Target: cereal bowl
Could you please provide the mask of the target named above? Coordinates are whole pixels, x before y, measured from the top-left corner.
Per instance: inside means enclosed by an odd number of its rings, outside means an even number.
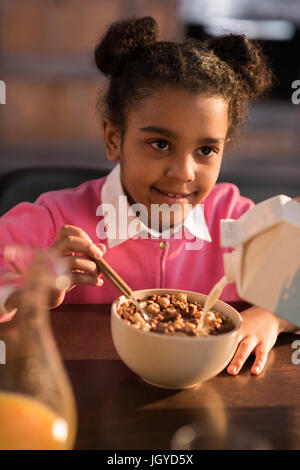
[[[238,343],[238,333],[242,323],[242,319],[238,312],[228,304],[219,300],[215,304],[213,309],[227,316],[232,322],[234,326],[232,330],[216,335],[190,337],[186,336],[167,335],[139,329],[127,324],[120,316],[117,311],[120,300],[120,296],[111,306],[111,327],[113,342],[120,359],[135,373],[148,383],[158,387],[170,389],[183,389],[192,387],[213,377],[223,370],[233,357]],[[186,294],[189,302],[197,302],[203,306],[208,295],[174,289],[147,289],[134,292],[134,299],[142,299],[149,295],[159,295],[168,294],[176,296],[181,293]]]

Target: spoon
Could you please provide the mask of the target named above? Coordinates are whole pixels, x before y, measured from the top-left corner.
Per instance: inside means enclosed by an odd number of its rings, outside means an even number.
[[[133,291],[126,283],[103,258],[100,260],[93,258],[91,258],[96,264],[98,268],[111,282],[120,292],[133,302],[137,309],[142,315],[145,321],[148,322],[150,321],[150,318],[143,308],[142,308],[137,300],[133,296]]]

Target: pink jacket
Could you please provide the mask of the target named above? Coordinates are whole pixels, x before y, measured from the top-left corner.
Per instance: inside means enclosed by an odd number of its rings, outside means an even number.
[[[204,242],[201,250],[184,250],[186,240],[169,238],[163,244],[161,239],[129,239],[112,248],[108,248],[104,257],[133,290],[149,288],[173,288],[194,291],[207,294],[224,273],[222,255],[227,249],[220,248],[220,220],[226,218],[236,219],[255,205],[251,200],[241,196],[237,187],[229,183],[218,183],[203,203],[206,222],[213,242]],[[17,205],[0,218],[0,245],[16,243],[48,248],[55,242],[60,226],[69,224],[81,227],[96,244],[102,242],[107,245],[107,240],[99,240],[96,233],[96,227],[101,217],[96,216],[96,210],[101,202],[101,189],[107,177],[86,182],[77,187],[44,193],[33,203],[24,202]],[[110,303],[121,294],[105,277],[103,287],[78,285],[66,295],[64,302],[69,304]],[[221,295],[221,300],[228,301],[240,300],[234,284],[228,284]],[[0,271],[6,270],[4,261],[0,258]],[[1,320],[9,319],[6,314]]]

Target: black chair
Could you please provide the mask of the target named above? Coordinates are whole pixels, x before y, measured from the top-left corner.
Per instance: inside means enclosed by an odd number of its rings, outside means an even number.
[[[110,171],[109,169],[89,168],[45,167],[32,167],[28,168],[14,170],[0,177],[0,216],[19,203],[25,201],[34,202],[39,195],[45,192],[49,191],[62,189],[70,187],[75,187],[84,182],[90,180],[101,178],[107,175]]]

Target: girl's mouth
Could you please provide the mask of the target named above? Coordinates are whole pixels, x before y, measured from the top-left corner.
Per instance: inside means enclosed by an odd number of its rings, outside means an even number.
[[[195,193],[181,193],[177,194],[161,190],[153,186],[150,188],[156,192],[156,194],[159,194],[161,198],[167,202],[178,202],[180,203],[185,202]]]

